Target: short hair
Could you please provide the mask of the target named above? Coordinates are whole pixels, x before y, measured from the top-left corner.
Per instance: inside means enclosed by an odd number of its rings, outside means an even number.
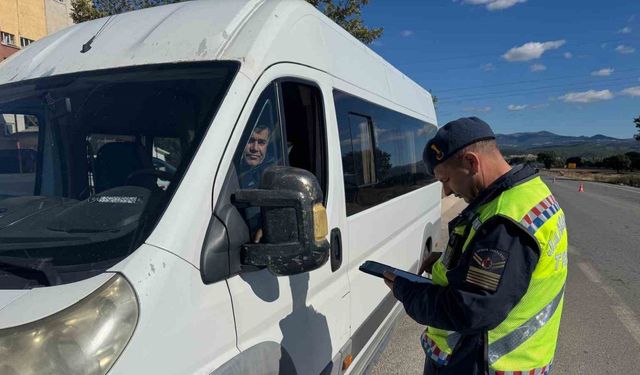
[[[265,130],[269,130],[269,134],[270,136],[272,132],[272,128],[268,125],[264,124],[257,124],[252,131],[253,132],[261,132]]]
[[[481,154],[485,154],[493,152],[497,152],[501,154],[495,139],[487,139],[489,140],[484,140],[471,144],[456,152],[450,159],[457,162],[461,162],[463,158],[465,153],[472,152]]]

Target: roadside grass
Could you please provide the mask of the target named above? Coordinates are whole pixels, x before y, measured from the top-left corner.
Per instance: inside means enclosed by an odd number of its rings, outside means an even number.
[[[614,170],[592,169],[565,169],[553,168],[549,170],[540,169],[540,174],[552,177],[560,177],[570,179],[586,181],[592,181],[631,186],[640,187],[640,172],[632,172],[618,173]]]
[[[640,187],[640,175],[629,175],[625,176],[611,177],[597,176],[595,181],[610,183],[615,184],[619,184],[637,187]]]

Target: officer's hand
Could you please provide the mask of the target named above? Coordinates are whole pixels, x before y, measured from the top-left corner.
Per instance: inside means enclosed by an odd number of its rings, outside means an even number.
[[[388,272],[384,272],[383,274],[385,283],[393,292],[394,283],[396,275],[393,274]]]
[[[440,257],[442,253],[440,252],[433,252],[429,254],[429,255],[423,262],[419,269],[417,275],[421,275],[425,272],[431,274],[433,265]]]

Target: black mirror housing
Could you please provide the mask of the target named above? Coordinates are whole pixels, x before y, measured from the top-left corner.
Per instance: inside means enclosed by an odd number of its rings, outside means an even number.
[[[261,207],[263,243],[248,243],[242,246],[241,255],[243,264],[261,267],[267,267],[278,276],[292,275],[307,272],[318,268],[325,264],[329,258],[328,226],[326,211],[323,205],[323,194],[317,179],[313,174],[305,170],[291,167],[273,166],[264,171],[260,189],[239,190],[232,197],[234,204],[244,204]]]

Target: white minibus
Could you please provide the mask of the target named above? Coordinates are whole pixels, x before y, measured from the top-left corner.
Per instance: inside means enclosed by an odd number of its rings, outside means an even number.
[[[414,272],[439,235],[441,185],[425,173],[421,156],[424,146],[438,129],[431,95],[303,0],[220,0],[186,2],[136,11],[78,24],[36,42],[0,64],[0,374],[128,375],[133,374],[363,374],[382,347],[402,309],[381,280],[357,270],[364,261],[373,260]]]

